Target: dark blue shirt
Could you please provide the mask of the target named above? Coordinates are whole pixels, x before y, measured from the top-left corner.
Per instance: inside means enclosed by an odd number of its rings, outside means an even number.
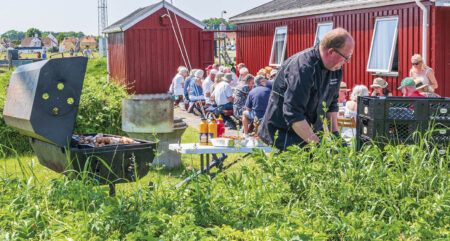
[[[184,86],[184,95],[187,96],[188,96],[188,88],[190,85],[191,79],[194,77],[192,76],[188,76],[185,81]]]
[[[270,89],[271,90],[272,90],[273,82],[273,80],[267,79],[266,80],[266,87]]]
[[[246,107],[250,108],[254,110],[256,115],[259,119],[263,117],[265,113],[268,103],[271,91],[272,90],[267,87],[263,86],[257,86],[251,90],[246,101]]]

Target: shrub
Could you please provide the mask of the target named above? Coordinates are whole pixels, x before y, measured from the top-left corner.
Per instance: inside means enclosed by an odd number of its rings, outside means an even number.
[[[87,69],[74,130],[74,133],[94,133],[101,132],[120,135],[124,134],[121,130],[121,99],[128,97],[125,87],[120,87],[114,83],[107,82],[106,58],[99,59],[90,59],[88,63]],[[13,72],[9,71],[0,76],[0,136],[2,136],[0,141],[1,149],[7,156],[13,154],[12,148],[19,154],[26,154],[32,152],[31,147],[28,142],[28,137],[19,133],[6,125],[3,118],[3,111],[9,80],[12,73]]]

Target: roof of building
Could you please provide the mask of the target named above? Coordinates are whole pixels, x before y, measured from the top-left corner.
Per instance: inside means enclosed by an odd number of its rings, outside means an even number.
[[[121,32],[125,31],[137,23],[141,21],[160,9],[164,7],[175,13],[176,15],[181,17],[187,20],[200,28],[204,29],[205,25],[200,21],[191,16],[170,4],[164,1],[157,3],[146,7],[140,8],[131,13],[125,17],[114,23],[103,30],[104,33],[108,33]]]
[[[78,43],[78,39],[74,37],[66,37],[65,39],[60,42],[60,46],[66,45],[69,44],[73,44],[75,45],[77,41]]]
[[[31,44],[32,40],[36,37],[27,37],[23,39],[22,38],[20,46],[23,47],[31,47]]]
[[[274,0],[234,16],[230,18],[230,22],[235,23],[255,22],[262,21],[310,15],[324,13],[343,11],[347,10],[367,8],[379,6],[383,6],[409,2],[415,2],[412,0]]]
[[[96,43],[96,41],[94,37],[92,36],[84,36],[81,40],[81,42],[85,43],[87,42],[91,42]]]

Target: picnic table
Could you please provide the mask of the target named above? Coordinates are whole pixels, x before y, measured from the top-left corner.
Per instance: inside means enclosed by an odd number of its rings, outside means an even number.
[[[235,161],[224,167],[223,164],[228,155],[225,154],[239,154],[246,154],[241,158],[245,158],[256,150],[261,150],[265,152],[271,152],[272,148],[268,146],[248,147],[221,147],[200,145],[199,143],[188,143],[184,144],[169,144],[169,150],[178,152],[182,154],[199,154],[201,167],[199,171],[193,176],[187,178],[175,186],[177,189],[186,183],[190,182],[192,177],[195,177],[203,173],[210,174],[210,169],[216,166],[219,170],[216,174],[221,172],[228,168],[232,165],[236,163],[239,159]],[[216,156],[221,153],[220,157]],[[216,175],[212,175],[213,178]]]

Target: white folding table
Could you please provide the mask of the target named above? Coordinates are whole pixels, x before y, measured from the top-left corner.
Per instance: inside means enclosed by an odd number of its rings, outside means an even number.
[[[224,168],[223,163],[227,156],[226,154],[233,153],[237,154],[240,153],[247,154],[243,156],[245,157],[252,153],[256,150],[261,150],[265,152],[271,152],[272,148],[267,146],[249,147],[220,147],[200,145],[199,143],[188,143],[184,144],[169,144],[169,150],[178,152],[182,154],[200,154],[200,160],[201,168],[194,177],[200,174],[205,173],[209,174],[209,170],[216,165],[219,169],[218,173],[223,171],[223,170],[228,168],[232,165],[238,161],[235,161]],[[178,184],[177,184],[176,188],[178,188],[185,183],[190,182],[191,177],[189,177]],[[217,157],[216,153],[217,154],[222,154],[222,157]],[[206,157],[206,167],[205,164],[205,155]],[[210,155],[212,156],[210,164]]]

